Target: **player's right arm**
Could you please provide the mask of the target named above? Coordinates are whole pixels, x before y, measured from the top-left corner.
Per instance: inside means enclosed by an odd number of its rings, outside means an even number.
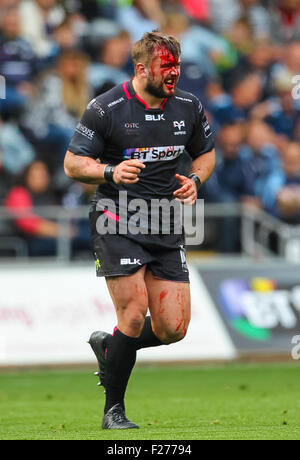
[[[79,156],[75,154],[68,150],[65,157],[64,164],[64,168],[66,175],[72,179],[85,183],[90,184],[97,184],[105,182],[104,175],[105,164],[101,164],[92,158],[85,156]]]
[[[64,164],[64,169],[67,176],[74,180],[89,184],[99,184],[107,182],[104,176],[104,171],[107,164],[103,164],[88,156],[79,156],[68,150],[65,157]],[[145,166],[143,163],[138,160],[126,160],[116,165],[113,175],[113,181],[117,184],[132,184],[138,182],[138,175]]]

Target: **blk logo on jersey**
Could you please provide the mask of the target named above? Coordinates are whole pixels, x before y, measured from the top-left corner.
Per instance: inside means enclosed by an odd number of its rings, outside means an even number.
[[[157,122],[162,121],[166,121],[165,119],[165,115],[163,114],[154,115],[146,114],[145,116],[145,120],[148,121],[153,121]]]
[[[128,160],[129,159],[136,159],[145,162],[165,161],[172,160],[179,157],[184,151],[185,147],[183,144],[178,146],[172,146],[136,148],[131,148],[124,150],[123,155],[124,159]]]

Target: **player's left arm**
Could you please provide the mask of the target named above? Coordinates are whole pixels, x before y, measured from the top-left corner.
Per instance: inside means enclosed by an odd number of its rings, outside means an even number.
[[[192,178],[176,174],[176,178],[179,182],[180,188],[175,191],[174,195],[181,203],[193,205],[197,199],[197,193],[200,185],[203,185],[211,176],[214,170],[216,162],[216,158],[215,149],[213,148],[212,150],[200,156],[193,161],[192,166],[192,175],[196,175],[199,179],[199,182],[194,180],[196,177]]]
[[[204,184],[211,176],[214,170],[216,163],[216,153],[214,147],[212,150],[202,155],[194,160],[192,164],[192,173],[197,175],[199,178],[201,182],[201,184]]]

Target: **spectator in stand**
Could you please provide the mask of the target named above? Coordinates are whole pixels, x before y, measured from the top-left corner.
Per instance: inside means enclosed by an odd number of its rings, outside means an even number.
[[[251,114],[252,117],[266,121],[275,131],[279,135],[284,136],[286,140],[294,138],[300,116],[300,101],[293,98],[292,94],[293,84],[290,78],[284,75],[276,78],[274,82],[275,92],[276,96],[254,107]]]
[[[49,171],[45,163],[39,161],[35,161],[29,165],[24,174],[22,185],[13,187],[9,193],[5,201],[5,205],[8,211],[16,216],[15,224],[19,233],[27,240],[30,256],[44,256],[55,255],[56,249],[56,239],[59,234],[59,228],[57,223],[34,214],[33,209],[36,206],[44,206],[57,204],[56,198],[50,188],[50,178]],[[25,216],[17,217],[19,211],[27,214]]]
[[[230,198],[231,202],[236,202],[240,201],[246,197],[254,197],[253,178],[248,176],[245,166],[245,161],[241,155],[241,150],[244,140],[245,128],[244,124],[238,123],[232,123],[223,126],[219,134],[217,147],[219,159],[221,160],[216,169],[218,180],[223,192]]]
[[[130,34],[126,31],[121,31],[117,36],[107,39],[102,47],[99,58],[99,62],[95,63],[92,63],[89,69],[89,80],[97,95],[100,87],[108,81],[113,81],[117,85],[122,83],[130,79],[130,76],[123,70],[129,60],[131,48],[131,39]]]
[[[11,188],[15,181],[17,175],[21,173],[24,169],[33,159],[35,155],[31,145],[24,138],[16,124],[4,122],[0,118],[0,203],[6,195],[8,190]]]
[[[144,33],[148,32],[157,28],[163,27],[165,22],[165,17],[162,9],[160,0],[152,0],[150,3],[149,0],[133,0],[131,6],[122,6],[117,10],[116,19],[121,29],[127,30],[131,35],[133,43],[140,40]]]
[[[65,18],[65,12],[64,10],[57,0],[25,0],[20,3],[20,11],[22,22],[22,34],[27,40],[31,42],[36,54],[41,58],[46,59],[51,57],[55,51],[55,45],[53,35],[55,28],[63,22]]]
[[[270,16],[271,28],[271,37],[274,43],[281,45],[284,45],[293,41],[300,41],[300,0],[277,0],[273,5],[269,12]]]
[[[53,162],[57,167],[61,168],[64,156],[71,137],[77,124],[91,97],[91,90],[86,77],[87,69],[89,61],[86,55],[76,50],[70,50],[63,53],[59,59],[56,69],[52,72],[47,74],[40,83],[38,91],[35,98],[28,104],[27,109],[22,121],[24,131],[31,141],[36,144],[38,149],[51,149],[55,155],[53,158]]]
[[[266,210],[274,216],[279,218],[289,223],[298,224],[300,223],[300,144],[295,142],[288,144],[287,148],[282,153],[282,168],[270,175],[265,187],[263,195],[263,202]]]
[[[239,57],[239,60],[235,66],[225,72],[222,73],[222,77],[223,87],[227,92],[230,87],[230,83],[236,73],[244,72],[257,74],[261,80],[262,90],[262,98],[263,100],[273,95],[272,72],[272,67],[275,57],[275,53],[273,48],[268,41],[256,41],[253,48],[250,53]]]
[[[254,48],[255,41],[253,33],[251,26],[246,18],[241,18],[236,21],[228,31],[223,35],[236,52],[237,52],[238,56],[242,57],[246,56],[251,53]]]
[[[7,190],[9,190],[12,186],[12,179],[10,175],[5,171],[1,162],[1,150],[0,153],[0,205],[2,206],[3,201],[7,194]]]
[[[105,0],[90,0],[88,1],[80,0],[75,2],[76,10],[85,17],[88,21],[92,21],[95,17],[99,16],[101,6],[100,6],[102,2],[104,4]]]
[[[253,204],[257,206],[258,202],[255,198],[253,178],[249,173],[246,161],[241,156],[241,150],[244,138],[245,128],[243,124],[239,123],[228,123],[222,127],[217,138],[217,153],[218,159],[216,168],[212,176],[203,187],[200,192],[208,202],[227,203],[236,203]],[[239,224],[237,218],[228,217],[221,220],[218,249],[222,252],[231,253],[238,251],[238,246]]]
[[[0,0],[0,8],[1,10],[6,8],[9,7],[13,7],[17,6],[20,2],[22,0]]]
[[[209,22],[210,17],[209,10],[209,0],[181,0],[181,2],[182,6],[188,15],[196,21],[203,23]]]
[[[210,6],[211,23],[214,30],[221,34],[224,34],[231,29],[238,20],[242,19],[246,19],[250,24],[256,39],[264,39],[269,37],[270,33],[270,20],[268,11],[260,4],[259,0],[209,0]]]
[[[247,177],[252,178],[255,194],[258,198],[262,197],[267,179],[272,173],[280,168],[280,158],[277,146],[277,141],[275,133],[269,125],[260,121],[251,121],[246,125],[245,130],[246,133],[245,142],[241,149],[241,156],[245,161],[245,168],[248,169]]]
[[[238,0],[226,0],[226,2],[223,0],[209,0],[210,16],[211,23],[212,29],[216,31],[220,35],[224,34],[228,30],[229,30],[235,21],[240,18],[240,11],[239,4]]]
[[[75,5],[79,5],[79,11],[89,20],[87,21],[92,21],[96,17],[100,17],[112,20],[116,20],[117,10],[118,8],[126,6],[129,7],[132,5],[132,0],[87,0],[89,1],[83,0],[77,0]]]
[[[165,15],[165,24],[162,30],[166,33],[175,36],[180,40],[182,52],[182,63],[194,64],[200,68],[202,74],[209,76],[217,76],[217,71],[216,64],[218,64],[221,60],[228,61],[232,64],[232,51],[228,42],[223,38],[208,29],[197,24],[190,25],[188,18],[185,15],[177,13],[170,13]],[[235,63],[236,56],[234,54],[233,58]]]
[[[11,122],[9,123],[3,123],[0,118],[0,166],[10,177],[12,182],[19,174],[23,173],[24,169],[32,162],[35,156],[35,152],[30,143],[26,140],[16,124]]]
[[[36,67],[36,59],[31,44],[21,37],[20,16],[17,7],[9,7],[3,9],[0,13],[0,73],[6,80],[6,99],[0,101],[0,107],[3,111],[14,115],[24,107],[28,98],[32,94],[33,88],[31,82],[35,73]]]
[[[72,22],[70,18],[66,18],[63,23],[56,27],[53,33],[53,36],[57,50],[56,53],[58,55],[66,50],[74,49],[79,47],[79,42],[78,38],[74,32]]]
[[[299,143],[300,145],[300,117],[297,121],[296,127],[294,133],[294,141]]]
[[[260,100],[262,92],[262,86],[260,77],[256,73],[240,72],[241,73],[236,72],[230,82],[230,94],[225,93],[220,85],[219,85],[214,82],[211,84],[214,88],[210,102],[210,110],[216,121],[221,125],[231,120],[236,121],[246,121],[252,108]]]
[[[275,86],[277,81],[291,81],[293,77],[300,74],[300,42],[292,42],[284,48],[281,58],[273,66],[271,70],[271,74],[273,86]]]

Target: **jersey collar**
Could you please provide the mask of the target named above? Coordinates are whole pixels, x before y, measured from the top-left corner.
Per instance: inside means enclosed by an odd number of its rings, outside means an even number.
[[[165,98],[160,108],[151,109],[143,99],[138,96],[133,87],[132,80],[123,83],[123,89],[127,99],[132,99],[136,101],[140,104],[147,110],[154,110],[158,111],[163,110],[163,109],[165,105],[169,98]]]

